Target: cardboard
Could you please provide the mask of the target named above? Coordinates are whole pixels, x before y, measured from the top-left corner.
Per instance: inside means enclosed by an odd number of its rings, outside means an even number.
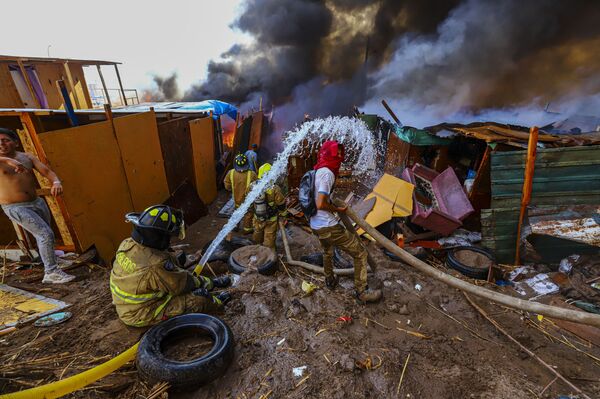
[[[376,227],[388,221],[393,217],[403,217],[412,215],[414,186],[403,180],[388,174],[384,174],[380,179],[371,192],[365,199],[366,201],[372,198],[376,199],[374,207],[367,215],[365,219],[371,226]],[[358,233],[363,234],[364,230],[359,230]]]

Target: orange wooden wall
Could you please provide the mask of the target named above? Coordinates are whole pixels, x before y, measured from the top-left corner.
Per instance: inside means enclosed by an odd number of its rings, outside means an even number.
[[[197,190],[200,197],[206,205],[216,200],[217,194],[215,160],[214,139],[214,120],[208,116],[207,118],[197,119],[190,121],[190,132],[192,144],[196,185]]]

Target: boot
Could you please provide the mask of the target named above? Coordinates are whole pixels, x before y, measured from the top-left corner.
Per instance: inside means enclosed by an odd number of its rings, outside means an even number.
[[[368,302],[375,302],[379,301],[382,297],[382,291],[380,290],[374,290],[367,288],[367,289],[361,292],[356,292],[356,296],[357,300],[360,304],[364,305]]]
[[[228,287],[231,283],[231,278],[228,276],[221,276],[212,279],[213,286],[216,288],[223,288]]]
[[[337,287],[339,280],[337,276],[333,275],[331,276],[327,276],[325,279],[325,284],[328,289],[333,290]]]

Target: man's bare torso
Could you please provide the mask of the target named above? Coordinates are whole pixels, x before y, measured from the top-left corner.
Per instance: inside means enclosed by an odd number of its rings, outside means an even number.
[[[22,173],[16,173],[13,167],[0,162],[0,204],[8,204],[33,201],[37,198],[36,189],[36,179],[33,170],[33,162],[24,152],[17,152],[13,158],[21,163],[27,170]]]

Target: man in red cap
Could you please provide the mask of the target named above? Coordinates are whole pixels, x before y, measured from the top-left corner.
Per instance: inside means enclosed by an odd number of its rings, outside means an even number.
[[[338,280],[334,274],[332,262],[334,247],[339,248],[353,257],[354,261],[354,281],[357,300],[362,303],[378,301],[382,295],[381,291],[369,289],[367,285],[367,253],[359,238],[344,228],[338,217],[335,213],[345,212],[347,207],[340,208],[331,203],[330,197],[335,181],[344,158],[344,147],[336,141],[325,141],[318,154],[318,161],[314,168],[316,170],[315,177],[315,200],[317,211],[310,219],[310,226],[319,239],[324,251],[323,262],[326,286],[332,290],[337,286]]]

